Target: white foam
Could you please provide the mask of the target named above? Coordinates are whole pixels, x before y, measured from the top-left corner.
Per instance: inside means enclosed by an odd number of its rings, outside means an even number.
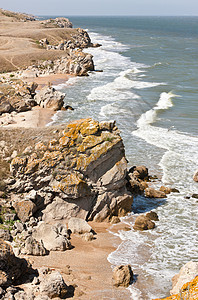
[[[173,104],[171,100],[172,98],[178,96],[176,95],[175,95],[171,92],[168,93],[164,92],[162,94],[161,92],[160,98],[155,107],[143,114],[141,116],[137,122],[138,127],[146,126],[146,125],[154,123],[157,119],[158,111],[161,110],[165,110],[173,106]]]
[[[67,87],[72,85],[75,84],[78,79],[75,77],[70,77],[68,80],[63,83],[57,85],[53,85],[53,87],[57,90],[63,90],[64,88],[68,88]]]

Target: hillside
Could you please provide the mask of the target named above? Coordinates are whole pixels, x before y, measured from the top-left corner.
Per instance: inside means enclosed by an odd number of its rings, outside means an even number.
[[[44,21],[39,21],[28,15],[6,11],[0,9],[0,73],[13,71],[24,68],[37,62],[49,59],[53,60],[67,55],[66,51],[54,50],[47,51],[45,48],[39,45],[39,40],[43,39],[47,39],[51,45],[58,45],[63,40],[69,40],[73,41],[79,33],[78,29],[68,28],[61,28],[58,24],[51,20],[47,23]]]

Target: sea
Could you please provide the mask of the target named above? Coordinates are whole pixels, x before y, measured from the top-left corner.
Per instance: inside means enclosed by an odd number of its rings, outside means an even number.
[[[115,120],[124,142],[129,167],[143,165],[148,167],[150,175],[156,175],[158,180],[150,184],[158,189],[161,185],[177,188],[180,192],[169,194],[166,199],[147,199],[142,196],[135,197],[130,215],[121,220],[130,226],[131,231],[120,231],[117,235],[123,240],[117,249],[107,257],[112,266],[123,264],[131,264],[134,273],[135,281],[129,288],[132,300],[147,300],[168,296],[172,285],[171,279],[187,261],[198,261],[198,238],[197,234],[198,220],[198,199],[192,198],[192,194],[198,194],[198,183],[193,182],[193,175],[198,168],[198,17],[142,17],[75,17],[69,17],[75,27],[80,27],[88,31],[93,43],[99,43],[103,45],[99,48],[88,48],[83,51],[93,54],[96,72],[89,73],[89,77],[76,77],[55,87],[66,93],[65,103],[73,107],[75,111],[58,111],[51,124],[59,124],[81,118],[91,117],[99,121],[108,120]],[[140,214],[144,214],[152,210],[158,214],[159,219],[154,230],[139,232],[133,230],[134,219]]]

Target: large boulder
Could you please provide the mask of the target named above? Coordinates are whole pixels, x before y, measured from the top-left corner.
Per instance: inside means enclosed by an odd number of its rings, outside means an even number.
[[[167,197],[165,193],[165,192],[158,190],[153,189],[155,188],[146,188],[145,191],[145,196],[149,198],[165,198]]]
[[[130,265],[121,265],[116,267],[115,266],[113,273],[113,277],[114,285],[117,287],[121,286],[126,287],[127,287],[132,283],[133,279],[133,273]]]
[[[21,253],[26,255],[41,256],[47,255],[49,253],[44,246],[42,240],[41,242],[37,241],[31,236],[30,236],[26,239],[24,249],[23,247]]]
[[[62,235],[59,229],[55,226],[41,222],[34,230],[32,235],[34,239],[43,244],[43,245],[47,250],[58,251],[64,251],[71,248],[71,244],[67,238],[64,233]]]
[[[64,103],[63,99],[65,98],[65,94],[55,90],[53,87],[48,86],[41,89],[36,95],[34,99],[37,103],[39,105],[43,108],[48,108],[55,111],[59,110],[63,107]]]
[[[173,277],[172,282],[172,289],[170,292],[171,295],[179,293],[179,292],[184,284],[194,279],[198,274],[198,262],[189,261],[189,262],[184,265],[180,270],[178,274]]]
[[[0,102],[0,115],[4,113],[10,113],[13,109],[13,108],[9,101],[5,101],[3,102],[4,101]]]
[[[64,281],[62,276],[61,275],[58,271],[51,270],[46,268],[43,268],[39,270],[39,279],[40,283],[39,287],[40,295],[45,296],[43,295],[50,297],[48,298],[52,299],[57,297],[59,299],[66,299],[66,295],[68,291],[68,288]]]
[[[69,229],[73,232],[71,233],[76,233],[80,234],[87,233],[91,232],[92,230],[91,226],[84,220],[79,218],[70,218],[68,222],[68,229]]]
[[[184,300],[182,299],[189,300],[197,300],[198,298],[198,277],[197,275],[194,279],[189,282],[187,282],[183,285],[179,291],[179,293],[162,299],[163,298],[153,299],[154,300]]]
[[[134,230],[147,230],[155,228],[155,224],[154,222],[150,220],[150,218],[143,215],[141,215],[136,218],[134,226],[133,225]]]
[[[134,177],[138,178],[139,179],[144,180],[148,178],[148,168],[144,166],[136,166],[132,167],[129,171],[129,173],[132,173]]]
[[[15,208],[18,218],[23,222],[25,222],[29,220],[31,216],[33,216],[34,213],[37,209],[35,204],[30,200],[17,200],[13,203],[13,207]]]

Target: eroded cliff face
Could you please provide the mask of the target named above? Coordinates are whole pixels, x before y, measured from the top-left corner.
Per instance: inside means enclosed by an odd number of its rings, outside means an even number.
[[[31,216],[40,216],[42,220],[49,223],[53,221],[62,220],[67,220],[71,217],[79,217],[88,220],[102,221],[105,220],[110,221],[113,216],[123,216],[130,211],[133,199],[132,195],[126,188],[126,184],[127,162],[125,156],[124,146],[118,130],[114,122],[98,122],[91,119],[81,119],[66,126],[64,129],[57,132],[57,138],[45,143],[40,142],[35,145],[34,149],[29,149],[12,160],[10,168],[14,181],[10,181],[9,190],[13,192],[12,203],[16,210],[19,217],[24,222],[28,220]]]

